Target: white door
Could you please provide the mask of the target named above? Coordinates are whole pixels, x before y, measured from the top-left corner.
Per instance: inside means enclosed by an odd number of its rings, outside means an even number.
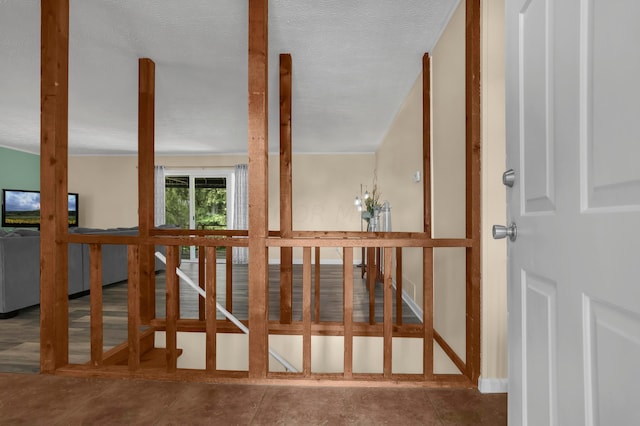
[[[517,241],[508,241],[509,424],[548,425],[640,425],[640,209],[640,24],[640,3],[636,0],[506,0],[507,78],[507,167],[516,170],[515,185],[507,190],[508,220],[517,224]]]

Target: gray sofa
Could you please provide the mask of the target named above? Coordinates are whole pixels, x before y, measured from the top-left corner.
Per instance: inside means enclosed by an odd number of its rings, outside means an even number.
[[[0,229],[0,319],[16,315],[20,309],[39,304],[40,300],[40,236],[38,231],[24,229],[7,232]],[[68,262],[69,274],[69,296],[79,296],[87,293],[90,287],[89,262],[89,246],[85,244],[69,244]],[[102,251],[103,286],[126,280],[128,276],[127,245],[104,245]],[[113,235],[137,235],[137,228],[98,229],[76,228],[69,231],[76,233],[106,234]],[[165,265],[157,259],[156,264],[156,271],[163,270]]]

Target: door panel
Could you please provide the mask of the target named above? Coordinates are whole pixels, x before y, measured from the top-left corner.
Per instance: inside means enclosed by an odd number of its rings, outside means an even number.
[[[610,304],[585,297],[585,370],[585,394],[591,408],[587,414],[594,424],[628,424],[623,416],[626,408],[637,404],[637,385],[640,381],[640,369],[636,366],[640,357],[640,315]],[[619,368],[620,363],[629,369]]]
[[[557,422],[556,413],[556,353],[557,349],[556,338],[557,317],[556,312],[556,285],[553,281],[523,271],[522,280],[524,301],[522,306],[525,320],[523,334],[526,338],[523,362],[527,369],[525,382],[527,386],[526,398],[528,407],[537,407],[527,412],[527,417],[530,424],[553,424]]]
[[[523,181],[523,212],[534,213],[553,211],[555,202],[554,197],[553,125],[552,106],[551,102],[553,86],[551,76],[548,71],[552,64],[552,58],[549,45],[553,33],[548,16],[548,0],[529,0],[524,3],[520,13],[519,30],[520,54],[520,80],[528,83],[519,85],[521,105],[520,119],[522,132],[520,139],[522,145],[523,161],[521,168]]]
[[[633,207],[640,210],[640,170],[637,157],[627,155],[638,143],[637,133],[625,131],[630,125],[636,123],[640,115],[640,91],[637,84],[630,85],[640,74],[640,62],[636,49],[624,49],[629,40],[640,40],[640,26],[636,23],[640,12],[640,2],[630,2],[621,10],[619,2],[584,0],[581,21],[582,81],[581,94],[585,108],[582,119],[583,170],[587,173],[584,179],[584,193],[588,196],[583,202],[583,208],[608,208]],[[621,58],[630,58],[622,66],[618,66]]]
[[[516,170],[516,183],[507,191],[508,221],[517,223],[517,241],[508,242],[509,414],[510,424],[640,424],[636,386],[640,381],[640,213],[640,149],[637,126],[640,116],[640,50],[635,46],[640,38],[640,2],[633,0],[565,0],[557,3],[549,0],[506,0],[507,80],[507,167]]]

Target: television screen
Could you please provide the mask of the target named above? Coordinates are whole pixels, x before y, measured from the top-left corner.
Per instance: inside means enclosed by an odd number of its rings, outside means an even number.
[[[75,227],[79,226],[78,215],[78,193],[68,193],[68,223],[70,227]]]
[[[40,227],[40,192],[29,190],[15,190],[3,189],[2,220],[2,227]],[[79,222],[78,207],[78,194],[71,192],[68,196],[68,218],[69,226],[78,226]]]

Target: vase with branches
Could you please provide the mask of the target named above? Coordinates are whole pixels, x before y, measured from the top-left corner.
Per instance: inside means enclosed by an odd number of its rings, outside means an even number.
[[[374,183],[372,191],[370,195],[364,199],[364,208],[361,213],[361,217],[367,222],[367,230],[371,230],[371,220],[377,218],[382,207],[382,205],[379,200],[380,200],[380,193],[378,190],[377,185],[378,184]]]

